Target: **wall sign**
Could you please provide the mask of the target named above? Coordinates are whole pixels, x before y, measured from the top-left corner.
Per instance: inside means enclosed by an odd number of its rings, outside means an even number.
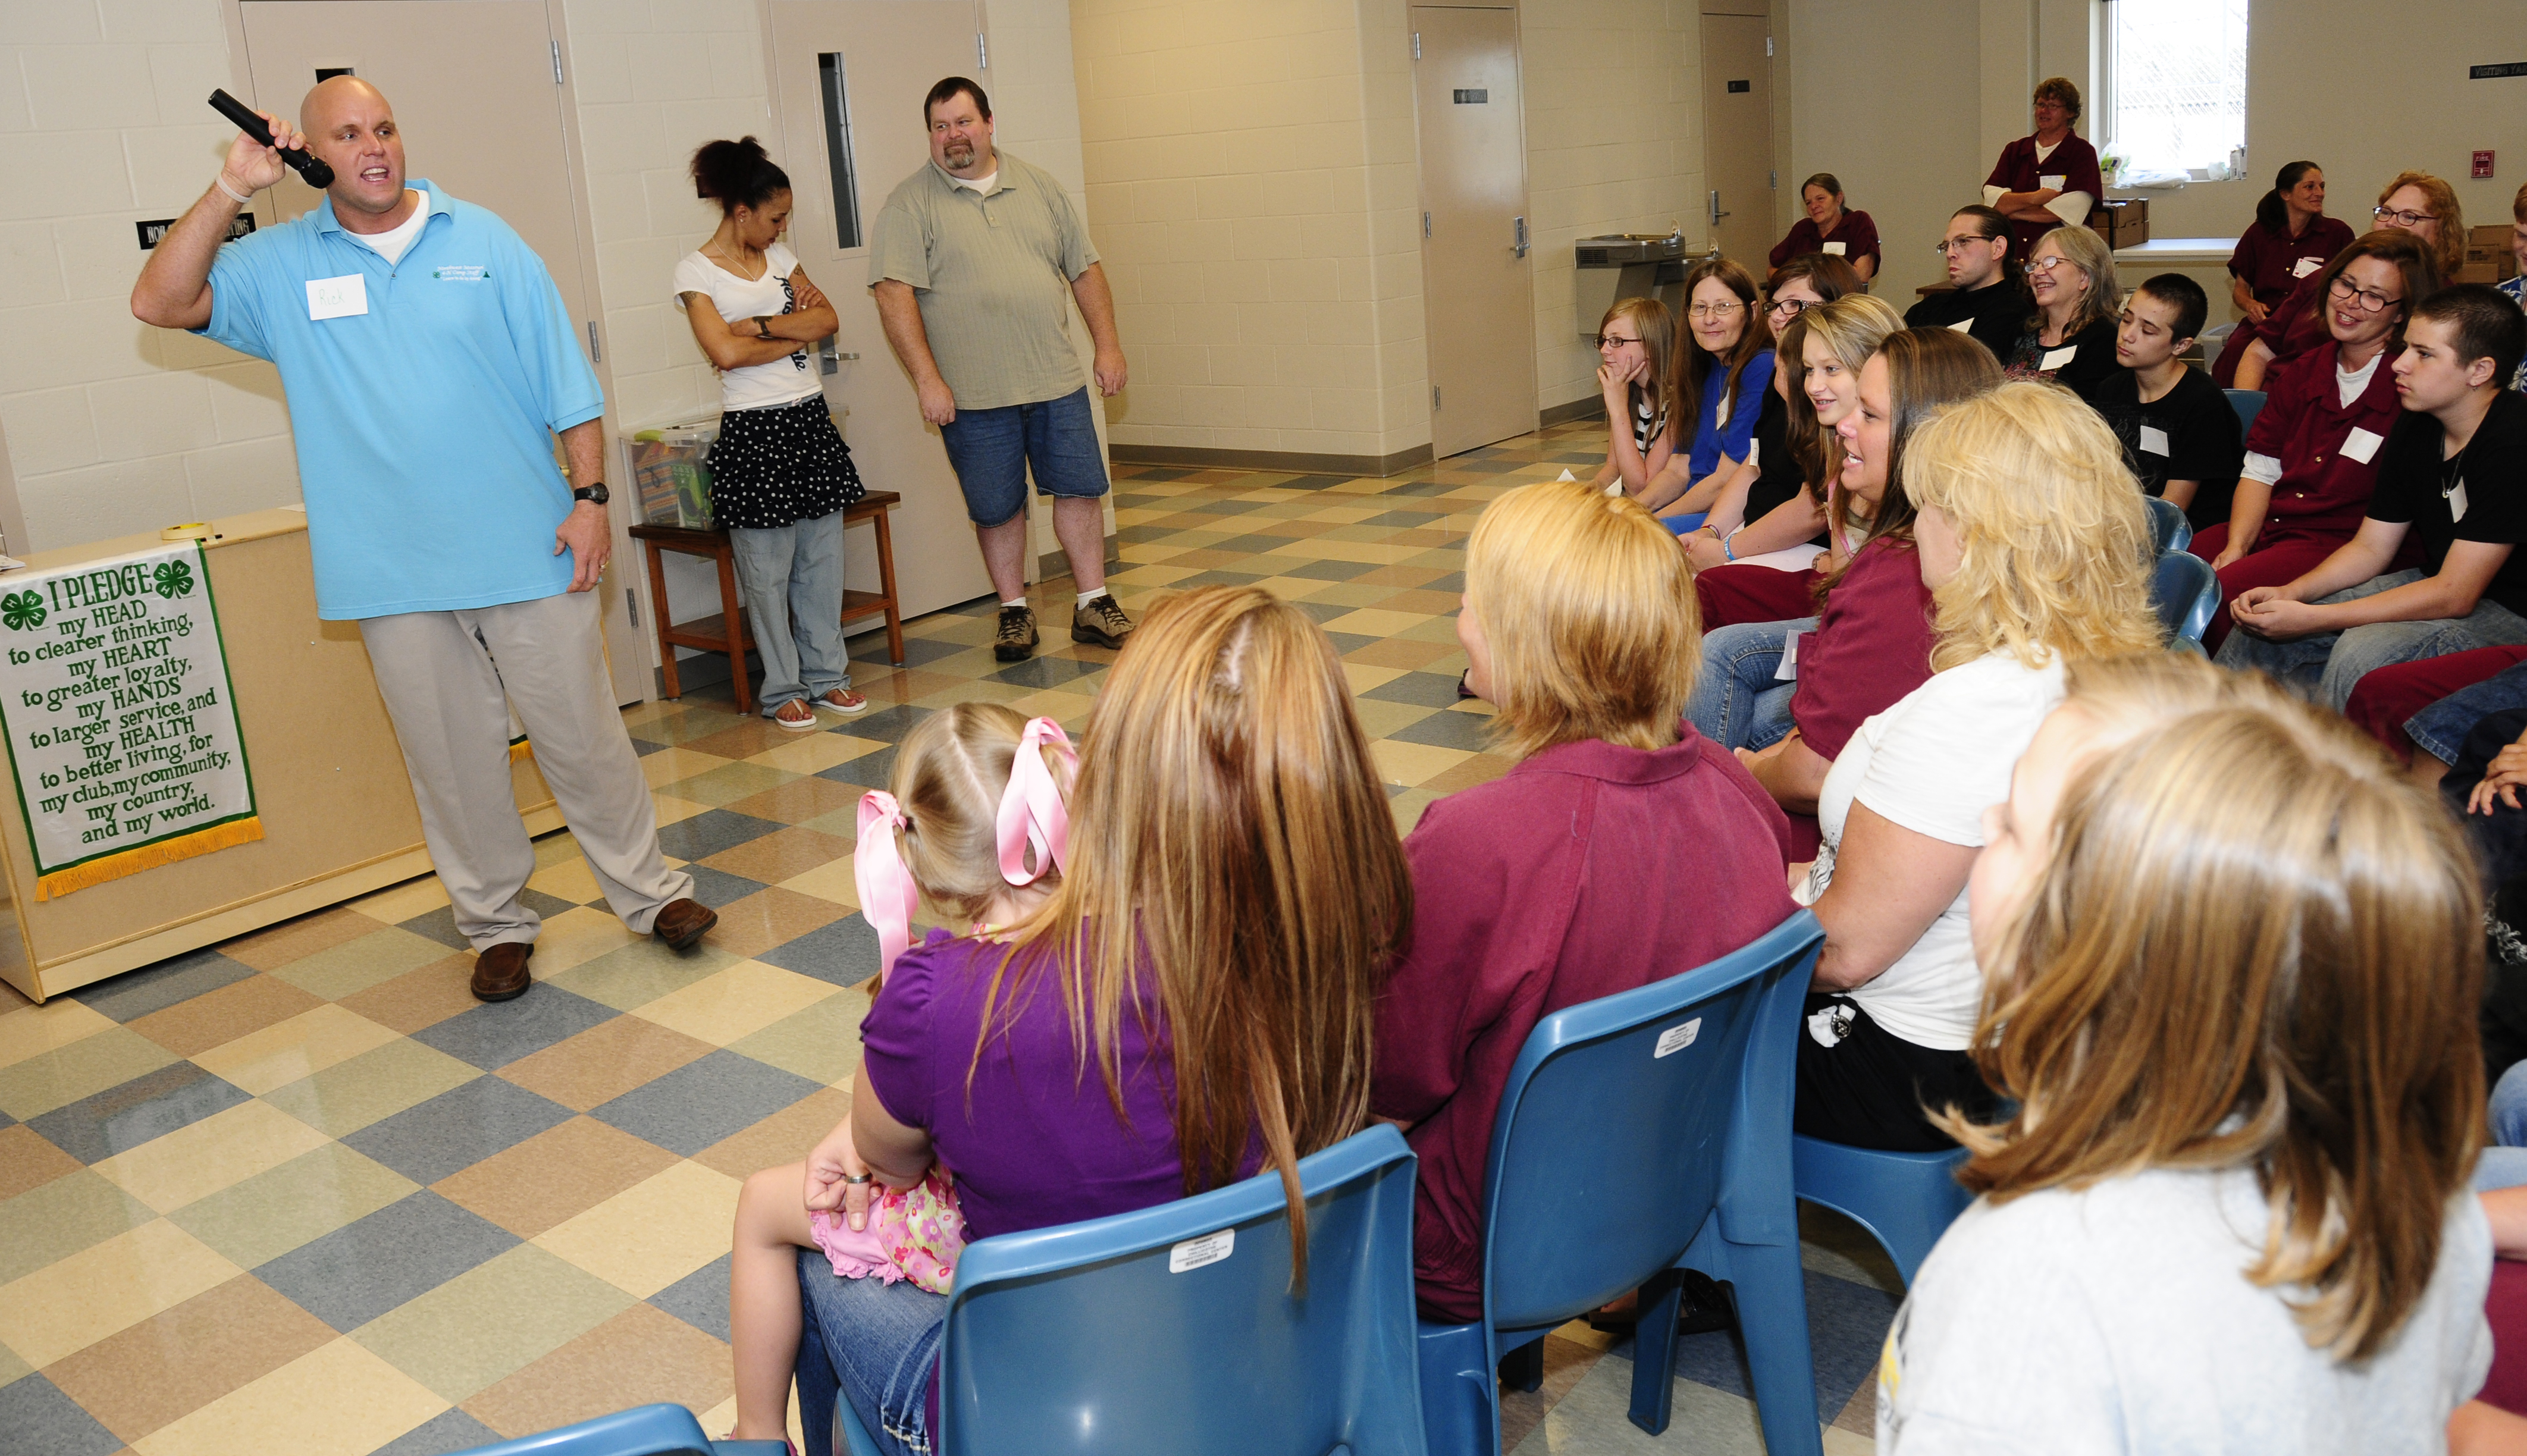
[[[2527,77],[2527,62],[2470,66],[2469,78],[2475,79],[2516,77]]]
[[[143,220],[135,223],[139,248],[144,251],[153,250],[176,223],[178,219]],[[234,241],[251,234],[256,228],[256,220],[250,212],[240,212],[231,221],[225,241]]]
[[[1453,92],[1453,104],[1487,104],[1488,98],[1487,88],[1455,88]]]
[[[202,546],[183,542],[76,567],[0,577],[0,717],[37,877],[34,897],[42,901],[154,867],[262,838]]]

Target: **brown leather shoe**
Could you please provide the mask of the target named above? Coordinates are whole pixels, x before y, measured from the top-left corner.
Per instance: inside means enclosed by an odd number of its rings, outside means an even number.
[[[489,1003],[510,1000],[522,995],[533,982],[527,963],[533,953],[532,942],[502,942],[490,947],[479,954],[471,980],[471,992],[477,999]]]
[[[717,923],[716,912],[694,899],[686,898],[671,902],[660,909],[653,923],[653,933],[671,949],[680,951],[692,945]]]

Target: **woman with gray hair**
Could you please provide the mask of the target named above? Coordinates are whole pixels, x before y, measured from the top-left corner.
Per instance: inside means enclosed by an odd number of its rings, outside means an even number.
[[[2035,246],[2025,269],[2036,308],[2013,352],[2002,361],[2011,378],[2054,381],[2086,399],[2096,387],[2117,372],[2116,332],[2122,298],[2111,250],[2099,234],[2085,227],[2062,227],[2045,234]]]

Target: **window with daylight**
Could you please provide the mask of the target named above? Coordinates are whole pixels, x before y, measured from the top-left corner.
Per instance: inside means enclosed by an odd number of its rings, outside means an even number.
[[[2243,166],[2249,0],[2107,0],[2105,11],[2111,97],[2110,149],[2130,181],[2226,178]]]

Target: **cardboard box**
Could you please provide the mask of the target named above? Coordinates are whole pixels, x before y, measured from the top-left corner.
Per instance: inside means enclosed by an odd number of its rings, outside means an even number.
[[[2505,251],[2509,249],[2514,229],[2511,224],[2502,223],[2474,227],[2468,230],[2468,247],[2485,247],[2496,248]]]
[[[2099,202],[2088,217],[2088,226],[2101,235],[2111,248],[2130,247],[2149,240],[2147,198],[2109,198]]]
[[[2500,284],[2515,275],[2514,258],[2504,250],[2497,264],[2491,261],[2476,261],[2470,250],[2468,262],[2457,270],[2450,282],[2459,284]]]
[[[2480,227],[2469,230],[2463,263],[2451,281],[2461,283],[2499,283],[2515,275],[2516,269],[2512,241],[2513,230],[2507,226]]]

